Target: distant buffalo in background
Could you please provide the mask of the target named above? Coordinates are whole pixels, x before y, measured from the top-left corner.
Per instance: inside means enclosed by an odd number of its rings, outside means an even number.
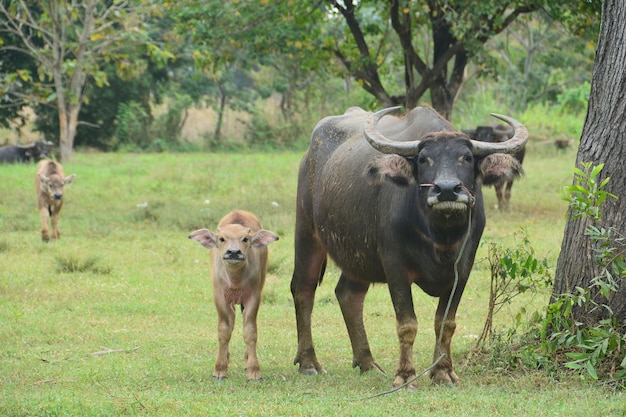
[[[498,173],[499,177],[504,179],[494,184],[498,201],[497,208],[503,210],[510,210],[510,205],[511,191],[514,179],[524,174],[522,165],[525,154],[525,147],[513,155],[519,164],[512,168],[508,174]],[[485,126],[479,126],[474,129],[463,129],[463,132],[468,135],[471,139],[484,142],[497,143],[506,141],[512,137],[514,132],[512,127],[496,123]]]
[[[16,163],[22,163],[37,162],[42,159],[50,156],[50,152],[52,147],[52,142],[41,142],[39,141],[28,145],[6,145],[0,147],[0,164],[5,163],[9,164]]]

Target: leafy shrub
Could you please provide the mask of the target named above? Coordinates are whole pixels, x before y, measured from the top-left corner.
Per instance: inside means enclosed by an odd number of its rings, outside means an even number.
[[[610,178],[599,181],[598,177],[603,167],[602,163],[594,167],[591,163],[582,163],[582,169],[576,168],[574,185],[565,187],[564,199],[568,201],[574,218],[583,217],[592,220],[585,233],[595,245],[596,262],[601,268],[602,273],[593,278],[588,288],[576,287],[573,293],[554,295],[544,314],[535,313],[529,332],[520,338],[513,329],[506,335],[491,336],[491,357],[498,366],[513,367],[521,365],[535,369],[543,368],[553,370],[556,363],[562,363],[566,368],[578,372],[582,378],[594,380],[609,379],[621,387],[626,387],[626,338],[622,334],[626,324],[618,322],[607,302],[618,290],[620,281],[626,273],[626,254],[623,236],[619,236],[615,229],[601,227],[601,205],[608,198],[617,198],[603,189]],[[607,311],[609,317],[595,321],[581,321],[575,317],[594,317],[593,313],[599,310]],[[515,253],[514,259],[523,261],[526,255]],[[583,315],[573,316],[577,308]],[[502,346],[506,341],[508,348]]]

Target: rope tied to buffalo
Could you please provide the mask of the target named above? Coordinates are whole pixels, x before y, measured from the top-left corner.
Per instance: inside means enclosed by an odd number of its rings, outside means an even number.
[[[440,354],[438,358],[432,362],[430,366],[425,369],[420,373],[414,376],[401,385],[384,392],[372,395],[361,400],[367,400],[391,394],[400,390],[406,387],[413,382],[433,369],[441,360],[447,356],[442,350],[441,344],[442,342],[445,324],[458,284],[459,278],[458,265],[461,259],[470,235],[472,223],[472,211],[471,208],[468,211],[468,228],[459,252],[454,264],[454,282],[448,301],[441,324],[436,346],[437,350]],[[472,194],[467,191],[471,197],[469,203],[475,201]],[[420,184],[420,186],[433,186],[430,184]],[[474,206],[472,203],[470,207]]]

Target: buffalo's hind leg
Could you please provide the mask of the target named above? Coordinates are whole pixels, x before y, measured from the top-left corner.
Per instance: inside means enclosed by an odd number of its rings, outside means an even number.
[[[318,242],[303,238],[298,239],[298,231],[296,231],[295,257],[294,261],[295,265],[291,285],[291,291],[294,302],[297,326],[298,348],[293,364],[299,364],[299,372],[308,375],[313,375],[325,372],[323,368],[317,359],[312,339],[311,324],[311,319],[316,289],[322,278],[326,267],[326,252]]]
[[[359,366],[362,373],[373,368],[375,368],[384,373],[382,369],[374,360],[371,352],[366,333],[363,320],[363,309],[364,299],[369,288],[369,284],[352,281],[348,279],[343,272],[335,289],[335,293],[339,303],[349,335],[351,341],[353,353],[353,367]]]

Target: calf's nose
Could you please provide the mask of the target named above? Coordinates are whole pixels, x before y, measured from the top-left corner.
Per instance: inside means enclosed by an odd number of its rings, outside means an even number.
[[[61,200],[62,198],[62,194],[60,193],[57,193],[53,194],[53,199],[56,200]]]
[[[226,251],[225,256],[227,258],[237,258],[242,256],[242,251],[238,248],[231,248]]]

